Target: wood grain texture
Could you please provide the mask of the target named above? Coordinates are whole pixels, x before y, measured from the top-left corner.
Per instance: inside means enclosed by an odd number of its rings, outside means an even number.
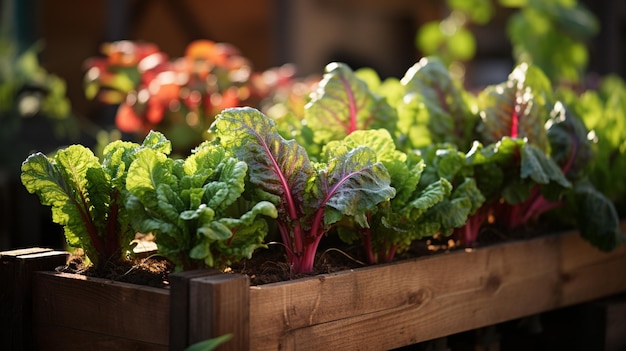
[[[170,289],[170,336],[169,351],[181,351],[188,347],[191,343],[189,337],[189,325],[190,301],[189,284],[192,279],[210,275],[220,274],[219,270],[193,270],[174,273],[169,275]]]
[[[249,311],[248,307],[249,295],[249,276],[234,274],[221,274],[191,279],[189,286],[190,299],[189,306],[189,337],[191,343],[228,334],[235,336],[216,349],[222,351],[234,351],[247,350],[249,346]]]
[[[577,233],[572,232],[529,240],[415,259],[391,264],[320,276],[295,282],[284,282],[250,288],[250,337],[252,350],[315,350],[322,349],[345,350],[385,350],[510,320],[626,291],[626,276],[608,272],[623,272],[626,267],[626,246],[607,254],[600,252],[581,239]]]
[[[169,346],[132,339],[128,339],[113,335],[91,332],[53,325],[42,325],[37,331],[35,350],[58,351],[65,351],[120,350],[162,351],[167,351]],[[150,329],[149,325],[143,328]]]
[[[169,342],[169,290],[111,281],[105,279],[89,278],[82,275],[61,273],[38,272],[34,275],[33,286],[33,302],[35,335],[39,338],[49,332],[45,330],[51,326],[105,335],[109,338],[118,338],[152,344],[167,346]],[[90,351],[100,350],[93,346]]]
[[[0,252],[0,350],[29,350],[33,349],[32,326],[32,308],[31,304],[32,294],[32,277],[35,271],[42,270],[53,270],[58,266],[65,265],[68,253],[45,248],[30,248]]]
[[[36,273],[33,282],[34,319],[38,338],[70,338],[71,330],[76,330],[82,349],[87,348],[90,334],[94,341],[89,351],[115,348],[155,350],[168,347],[168,333],[178,327],[189,343],[229,333],[235,336],[219,350],[385,350],[420,342],[626,292],[626,276],[620,273],[626,269],[626,245],[609,253],[601,252],[582,239],[577,232],[567,232],[533,239],[453,252],[291,281],[250,287],[248,277],[234,274],[209,275],[190,273],[181,279],[186,285],[176,297],[167,290],[87,278],[79,275]],[[171,306],[187,310],[177,319],[169,313]],[[189,299],[185,302],[177,301],[181,296]],[[186,319],[180,326],[175,320]]]

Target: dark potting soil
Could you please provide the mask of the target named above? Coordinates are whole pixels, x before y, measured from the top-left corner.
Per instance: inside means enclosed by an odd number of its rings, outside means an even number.
[[[268,245],[268,248],[257,250],[252,258],[243,260],[229,267],[225,272],[232,273],[245,274],[249,276],[251,285],[258,285],[292,280],[314,275],[330,273],[363,267],[368,265],[360,246],[355,245],[351,246],[329,237],[318,250],[313,271],[309,273],[301,273],[297,274],[292,272],[286,258],[284,247],[278,243]],[[86,267],[80,256],[72,256],[67,265],[58,271],[77,273],[117,281],[156,287],[168,287],[168,275],[172,272],[173,266],[169,261],[158,255],[153,255],[145,258],[134,258],[117,262],[108,262],[101,268],[97,270],[92,266]],[[446,237],[438,237],[415,241],[410,249],[404,252],[396,254],[394,261],[430,255],[462,249],[458,243]],[[482,230],[477,239],[481,246],[486,246],[510,240],[527,239],[532,236],[536,236],[538,227],[534,226],[532,231],[527,228],[515,231],[509,231],[505,234],[497,229],[487,227]],[[543,226],[544,230],[553,229]]]
[[[82,256],[76,255],[71,255],[66,266],[58,268],[57,271],[61,272],[82,274],[89,277],[96,277],[116,281],[148,286],[164,288],[168,286],[168,276],[174,266],[167,260],[159,256],[152,256],[145,258],[134,258],[125,260],[111,261],[105,263],[102,267],[96,268],[92,265],[86,265]]]

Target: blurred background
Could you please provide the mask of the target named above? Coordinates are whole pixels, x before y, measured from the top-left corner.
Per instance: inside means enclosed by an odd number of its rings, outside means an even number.
[[[562,3],[566,5],[577,1],[463,0],[232,0],[228,1],[174,0],[64,0],[52,1],[30,0],[0,0],[0,138],[0,250],[33,246],[63,248],[63,237],[59,227],[50,221],[50,208],[41,206],[36,196],[28,194],[19,180],[19,165],[33,151],[50,152],[62,145],[80,143],[95,147],[101,140],[130,136],[119,131],[115,120],[117,104],[106,104],[86,95],[85,86],[88,59],[103,56],[103,44],[122,40],[143,41],[154,44],[169,58],[183,57],[190,42],[203,39],[232,45],[257,73],[293,63],[290,78],[320,76],[326,64],[332,61],[343,61],[353,68],[372,67],[383,77],[402,77],[408,68],[425,55],[438,54],[443,56],[468,87],[479,87],[504,81],[520,54],[520,47],[532,50],[534,35],[552,35],[550,23],[557,23],[573,39],[573,44],[557,37],[545,45],[572,44],[561,50],[562,57],[551,64],[557,77],[577,83],[592,81],[594,76],[614,73],[623,77],[626,73],[626,3],[622,0],[582,0],[574,10],[553,10],[540,4]],[[558,69],[571,66],[573,70],[562,72]],[[579,42],[587,50],[581,53]]]

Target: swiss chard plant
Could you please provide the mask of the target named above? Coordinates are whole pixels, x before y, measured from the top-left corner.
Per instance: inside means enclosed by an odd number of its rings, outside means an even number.
[[[112,142],[104,148],[102,161],[89,149],[81,145],[73,145],[58,151],[53,156],[49,157],[41,153],[34,153],[23,162],[21,178],[23,184],[30,193],[37,194],[43,205],[51,206],[53,221],[63,226],[66,240],[70,246],[83,249],[88,259],[98,268],[110,261],[123,260],[129,253],[136,232],[131,225],[129,213],[124,205],[129,196],[126,186],[127,173],[131,164],[142,150],[163,153],[169,153],[171,147],[162,134],[154,132],[147,135],[142,144],[120,141]]]
[[[309,272],[313,270],[316,252],[322,238],[332,227],[344,218],[350,218],[363,226],[367,226],[367,214],[379,204],[395,196],[396,192],[390,185],[390,174],[381,162],[376,162],[375,150],[364,146],[335,153],[325,162],[315,163],[311,161],[305,149],[294,140],[286,140],[277,131],[274,121],[254,108],[225,109],[217,118],[212,128],[218,142],[224,147],[233,151],[237,158],[247,163],[249,168],[248,180],[254,188],[253,198],[273,203],[279,212],[276,221],[293,272]]]
[[[566,109],[562,104],[557,104],[556,112],[548,122],[548,137],[552,146],[552,156],[559,165],[568,179],[572,184],[571,190],[565,193],[563,211],[557,211],[557,216],[561,223],[570,224],[579,228],[581,235],[599,249],[609,251],[613,249],[626,241],[626,235],[619,230],[619,214],[614,202],[593,184],[592,164],[595,154],[593,140],[588,139],[589,131],[576,113]]]
[[[516,172],[505,177],[501,189],[502,201],[493,205],[497,222],[508,229],[517,228],[553,208],[559,206],[560,197],[565,190],[571,188],[571,184],[565,176],[563,171],[551,156],[551,150],[547,134],[546,123],[551,115],[558,113],[559,104],[555,105],[551,97],[552,89],[548,80],[538,68],[522,64],[515,68],[506,82],[485,88],[478,96],[478,107],[481,112],[482,122],[479,126],[482,142],[488,146],[483,150],[490,154],[498,152],[507,156],[506,161],[500,164],[505,171]]]
[[[354,223],[354,225],[338,227],[340,238],[349,243],[357,241],[363,244],[368,263],[391,262],[397,253],[407,250],[415,240],[434,235],[441,230],[441,224],[438,218],[428,211],[448,197],[453,186],[444,178],[439,178],[419,189],[418,184],[425,165],[422,159],[416,154],[406,154],[396,149],[394,142],[388,130],[384,129],[356,130],[340,141],[331,141],[324,147],[322,159],[330,159],[365,145],[375,151],[375,160],[382,163],[390,174],[390,186],[396,189],[396,196],[380,203],[366,214],[367,223]]]
[[[372,92],[367,83],[357,77],[350,67],[342,63],[333,62],[326,66],[325,73],[316,90],[311,94],[309,103],[304,107],[304,117],[308,126],[313,132],[313,142],[319,145],[323,145],[329,141],[342,139],[346,136],[357,130],[385,128],[393,135],[397,119],[396,112],[383,97]]]
[[[448,179],[456,189],[462,180],[471,179],[483,197],[478,208],[468,209],[471,214],[464,225],[454,229],[455,237],[465,245],[475,245],[480,230],[489,222],[507,230],[528,225],[546,213],[563,206],[582,185],[572,185],[578,178],[574,178],[574,170],[581,172],[590,161],[589,148],[578,138],[570,136],[557,143],[558,128],[565,117],[563,104],[556,100],[550,81],[537,67],[521,64],[514,68],[506,82],[487,87],[475,95],[468,94],[438,59],[428,57],[423,59],[408,70],[405,76],[390,89],[386,98],[398,111],[398,124],[397,143],[406,149],[419,150],[425,156],[426,172],[443,172],[444,156],[450,158],[455,154],[448,152],[450,148],[455,149],[457,160],[449,163],[462,170],[457,174],[453,172]],[[610,241],[619,236],[615,217],[608,210],[608,219],[600,232],[613,234],[596,234]],[[599,247],[603,239],[593,240],[594,232],[590,230],[582,234]],[[574,140],[566,149],[563,140]],[[567,158],[562,155],[562,150],[568,150]],[[587,203],[601,201],[597,197]]]
[[[405,149],[421,148],[434,144],[450,143],[457,146],[460,151],[466,151],[472,146],[472,142],[476,139],[476,127],[479,122],[479,116],[472,111],[470,102],[473,98],[469,93],[465,91],[458,80],[453,78],[448,70],[440,60],[434,57],[426,57],[410,67],[400,81],[402,92],[392,103],[398,110],[401,147]]]
[[[237,159],[227,150],[215,144],[204,142],[185,159],[173,158],[158,150],[146,149],[140,151],[128,170],[127,187],[129,194],[126,204],[135,228],[140,231],[154,233],[158,246],[158,252],[175,264],[175,270],[187,270],[208,267],[224,268],[234,262],[251,257],[254,250],[263,246],[268,227],[265,217],[277,217],[276,207],[268,201],[247,201],[243,196],[248,168],[246,163]]]
[[[306,125],[313,137],[311,143],[318,149],[322,148],[321,160],[332,158],[333,152],[349,150],[359,147],[366,146],[376,151],[376,160],[382,163],[391,175],[391,185],[397,192],[395,197],[380,204],[367,214],[367,225],[352,224],[339,226],[340,237],[347,242],[360,241],[364,247],[367,259],[371,263],[391,261],[396,253],[406,250],[415,240],[441,233],[449,234],[453,229],[461,226],[483,201],[475,183],[466,178],[454,179],[455,189],[446,176],[452,181],[456,173],[420,179],[425,166],[416,146],[425,146],[434,142],[441,143],[463,139],[470,144],[473,130],[472,125],[477,123],[479,117],[472,115],[466,103],[467,95],[447,74],[445,67],[436,60],[423,60],[408,71],[404,86],[400,81],[392,79],[381,81],[375,71],[366,68],[353,72],[346,64],[334,63],[327,65],[324,77],[304,109]],[[432,165],[428,165],[426,173],[433,176]],[[441,109],[428,108],[439,105]],[[397,146],[401,147],[408,152],[400,151]],[[310,145],[307,150],[315,150]]]

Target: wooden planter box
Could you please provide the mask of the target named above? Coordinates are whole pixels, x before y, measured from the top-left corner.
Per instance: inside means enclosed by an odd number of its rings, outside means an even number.
[[[33,330],[36,350],[168,350],[169,340],[169,315],[170,293],[165,289],[116,282],[75,274],[39,272],[33,278]]]
[[[600,252],[581,239],[575,231],[527,240],[506,243],[470,250],[453,252],[291,281],[250,287],[247,276],[196,271],[173,275],[170,289],[157,289],[57,273],[36,273],[33,279],[33,321],[35,340],[48,349],[88,349],[92,351],[104,349],[181,350],[190,343],[227,333],[235,336],[219,350],[385,350],[412,344],[626,292],[626,245],[610,253]]]

